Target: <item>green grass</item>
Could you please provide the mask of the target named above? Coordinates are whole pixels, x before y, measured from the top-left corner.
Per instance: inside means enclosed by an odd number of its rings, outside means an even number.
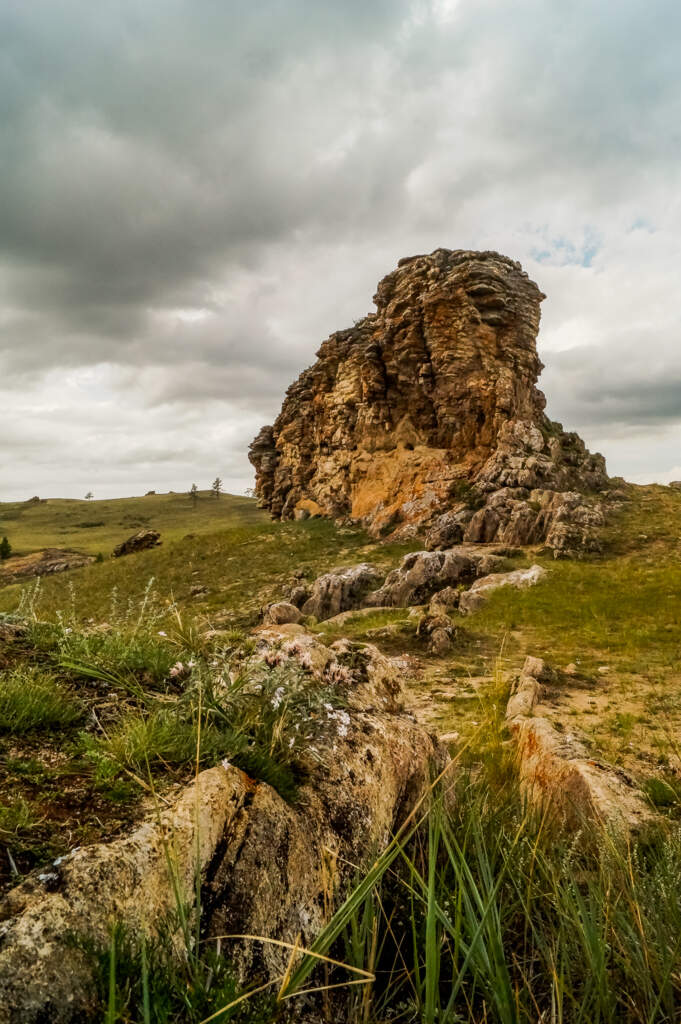
[[[38,729],[52,729],[69,726],[83,717],[84,710],[73,694],[51,676],[29,667],[19,666],[14,670],[3,673],[0,677],[0,732],[16,735]]]
[[[236,973],[229,962],[212,943],[204,943],[199,951],[190,947],[178,956],[177,934],[182,928],[179,914],[161,923],[153,939],[130,934],[119,927],[113,927],[109,948],[97,951],[85,946],[86,953],[96,958],[98,966],[96,980],[100,1004],[106,1024],[200,1024],[215,1013],[215,1020],[237,1024],[270,1024],[276,1014],[272,994],[260,993],[244,998],[249,991],[240,985]]]
[[[418,829],[384,852],[355,887],[312,948],[319,953],[345,954],[347,964],[370,970],[374,977],[359,995],[348,989],[352,1022],[402,1021],[406,1024],[478,1024],[535,1024],[537,1019],[572,1024],[672,1024],[681,1009],[681,908],[677,896],[681,857],[681,829],[675,827],[649,834],[627,848],[591,823],[575,836],[556,831],[526,809],[512,778],[501,787],[483,772],[460,773],[452,800],[437,792]],[[315,983],[314,962],[306,956],[293,976],[287,994]],[[342,984],[347,971],[336,970],[328,981]]]
[[[168,610],[175,604],[234,626],[255,625],[262,604],[280,598],[285,587],[293,581],[293,572],[301,572],[310,580],[334,566],[372,560],[389,568],[415,544],[383,545],[371,540],[363,530],[339,529],[326,520],[314,519],[299,523],[274,523],[262,520],[260,513],[251,525],[226,525],[218,531],[179,540],[168,540],[163,546],[119,559],[109,560],[61,575],[43,578],[32,602],[34,613],[44,619],[54,619],[58,612],[100,622],[128,607],[138,608],[151,577]],[[14,612],[31,595],[36,583],[0,587],[0,612]],[[206,593],[195,597],[191,589],[198,585],[206,588]]]
[[[181,540],[186,534],[202,535],[219,529],[267,522],[267,516],[257,509],[255,499],[226,494],[215,500],[208,491],[201,491],[195,506],[187,494],[171,493],[136,497],[87,501],[83,500],[50,498],[39,503],[24,502],[0,503],[0,536],[7,535],[14,555],[25,554],[46,547],[66,548],[96,555],[101,552],[107,557],[117,544],[142,528],[151,528],[159,531],[164,542]]]

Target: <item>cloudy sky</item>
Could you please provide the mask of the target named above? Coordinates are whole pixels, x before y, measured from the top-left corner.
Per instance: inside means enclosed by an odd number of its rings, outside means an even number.
[[[259,427],[276,416],[286,386],[312,359],[321,340],[369,311],[376,282],[404,256],[437,248],[493,248],[518,259],[547,294],[539,343],[549,413],[606,455],[610,471],[640,482],[681,477],[681,4],[674,0],[142,0],[0,0],[0,501],[40,495],[101,497],[208,485],[217,473],[238,493],[253,482],[244,450]]]

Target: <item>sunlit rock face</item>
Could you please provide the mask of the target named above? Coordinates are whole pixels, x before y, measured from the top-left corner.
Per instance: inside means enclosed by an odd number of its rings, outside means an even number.
[[[589,453],[578,435],[566,433],[544,415],[545,397],[536,385],[542,366],[535,349],[543,295],[517,263],[497,253],[441,250],[405,259],[379,283],[374,299],[377,310],[346,330],[333,334],[319,349],[317,361],[290,386],[276,424],[263,428],[249,449],[256,472],[256,494],[274,517],[285,519],[315,514],[364,524],[375,534],[431,534],[433,547],[447,547],[460,541],[529,544],[557,539],[556,552],[569,553],[592,544],[598,514],[571,513],[584,505],[583,497],[608,486],[603,457]],[[564,526],[555,530],[557,514]]]

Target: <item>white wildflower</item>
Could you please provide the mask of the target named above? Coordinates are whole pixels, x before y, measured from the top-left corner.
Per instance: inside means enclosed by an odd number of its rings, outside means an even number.
[[[276,690],[271,701],[272,707],[276,709],[281,705],[284,696],[285,690],[283,686],[279,686]]]
[[[159,636],[166,637],[167,635],[167,633],[165,631],[161,630],[157,632]]]

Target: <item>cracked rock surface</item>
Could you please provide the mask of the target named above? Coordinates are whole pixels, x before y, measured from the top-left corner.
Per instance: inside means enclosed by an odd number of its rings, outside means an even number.
[[[543,295],[517,263],[498,253],[442,250],[405,259],[378,284],[375,312],[323,342],[316,362],[290,386],[275,425],[264,427],[249,448],[260,502],[275,518],[290,519],[317,514],[365,525],[376,535],[408,536],[428,532],[428,547],[450,547],[458,542],[521,544],[545,543],[560,557],[596,548],[596,530],[603,520],[596,494],[608,486],[604,459],[588,452],[580,438],[546,417],[544,394],[535,386],[542,366],[535,349]]]

